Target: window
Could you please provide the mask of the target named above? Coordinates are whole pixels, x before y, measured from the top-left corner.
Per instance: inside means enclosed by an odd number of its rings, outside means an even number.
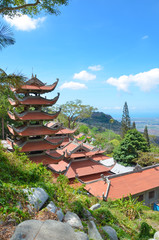
[[[149,199],[150,199],[154,198],[155,194],[155,193],[156,192],[153,191],[149,192]]]
[[[139,195],[137,201],[141,202],[142,200],[143,202],[143,195]]]

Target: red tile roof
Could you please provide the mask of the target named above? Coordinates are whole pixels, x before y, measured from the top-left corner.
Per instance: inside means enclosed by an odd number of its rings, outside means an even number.
[[[71,154],[70,157],[70,158],[75,159],[73,158],[86,157],[91,157],[98,153],[98,151],[92,151],[86,152],[82,151],[84,152],[80,151],[82,152],[76,152]]]
[[[43,98],[39,96],[29,96],[22,99],[18,98],[18,95],[17,97],[15,93],[16,100],[17,99],[16,101],[10,98],[8,99],[11,105],[14,106],[18,106],[19,104],[24,105],[40,105],[51,106],[56,103],[59,97],[59,93],[54,99],[50,100],[49,100],[45,98]]]
[[[36,164],[40,163],[43,163],[44,165],[53,164],[57,163],[59,160],[54,159],[48,155],[46,154],[40,154],[38,155],[37,155],[33,156],[35,155],[29,156],[29,159],[33,162],[38,163]]]
[[[78,161],[72,162],[68,170],[65,175],[69,178],[75,178],[76,175],[78,175],[79,179],[81,176],[85,176],[99,173],[108,172],[111,168],[110,166],[109,168],[102,165],[100,163],[89,160],[84,160],[82,161]]]
[[[21,146],[21,152],[25,152],[38,151],[45,150],[54,149],[58,147],[59,147],[60,143],[54,144],[51,143],[45,140],[38,140],[40,141],[36,140],[38,141],[29,141],[22,143],[24,142],[15,142],[20,148]]]
[[[12,126],[8,125],[7,126],[9,130],[13,135],[26,136],[32,136],[49,135],[54,134],[59,130],[57,129],[58,130],[51,129],[45,126],[40,126],[36,125],[30,126],[24,126],[17,128],[13,128]]]
[[[48,168],[57,172],[61,172],[65,171],[67,167],[69,164],[67,161],[63,160],[60,161],[56,164],[50,164],[49,163]]]
[[[86,184],[85,189],[94,196],[95,196],[101,199],[103,198],[103,194],[105,194],[107,188],[107,184],[102,180],[101,180],[88,184]]]
[[[81,180],[86,183],[89,182],[100,179],[101,178],[101,174],[105,175],[103,176],[109,176],[113,174],[108,171],[104,171],[106,172],[103,172],[95,174],[84,176],[80,177],[80,181]]]
[[[51,150],[49,151],[48,149],[47,154],[48,154],[55,159],[57,159],[59,161],[63,159],[64,158],[64,154],[60,154],[59,155],[58,150]]]
[[[92,159],[96,161],[107,160],[105,159],[110,159],[110,157],[100,154],[95,154],[97,155],[92,156]]]
[[[147,191],[154,188],[159,187],[159,166],[154,166],[156,167],[148,167],[144,169],[140,172],[132,172],[124,174],[119,175],[115,175],[111,177],[108,177],[110,181],[110,186],[107,199],[109,198],[113,200],[114,199],[116,199],[128,196],[129,194],[134,195],[138,194],[142,192]],[[98,181],[91,184],[87,184],[85,188],[88,191],[95,196],[102,196],[103,191],[105,195],[108,185],[108,184],[103,181]]]
[[[14,114],[10,112],[8,112],[9,117],[13,120],[23,120],[21,121],[30,120],[49,120],[54,119],[59,115],[60,111],[55,113],[56,114],[49,114],[45,112],[41,112],[37,111],[38,112],[33,111],[31,112],[25,112],[20,114],[16,113]]]
[[[62,128],[64,129],[60,129],[56,134],[56,135],[61,134],[72,134],[78,129],[74,129]]]
[[[23,85],[18,88],[10,87],[11,91],[19,93],[29,92],[33,93],[31,92],[43,92],[41,93],[49,92],[54,90],[58,82],[58,80],[51,85],[38,86],[36,85]]]

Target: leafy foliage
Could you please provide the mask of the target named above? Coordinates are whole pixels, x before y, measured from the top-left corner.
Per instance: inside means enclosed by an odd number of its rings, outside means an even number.
[[[152,227],[153,226],[148,225],[146,222],[142,222],[140,229],[139,237],[140,239],[144,239],[144,240],[148,239],[154,235],[155,231]]]
[[[107,207],[102,207],[93,211],[93,215],[96,219],[98,222],[99,223],[103,226],[109,223],[117,223],[117,221],[116,217],[114,217],[110,211],[109,211]]]
[[[40,0],[26,2],[25,0],[1,0],[0,3],[0,14],[5,15],[12,17],[16,15],[24,14],[31,15],[31,16],[36,15],[41,12],[43,12],[51,14],[56,14],[56,15],[60,13],[58,9],[59,6],[62,5],[66,5],[68,4],[68,0],[54,0],[48,1],[44,0],[40,1]]]
[[[138,158],[133,160],[133,161],[143,167],[149,166],[159,163],[159,161],[158,154],[156,154],[152,152],[151,153],[149,152],[139,152],[138,154]]]
[[[122,119],[121,124],[121,134],[123,138],[124,136],[127,132],[129,129],[130,131],[131,126],[131,122],[130,118],[129,113],[127,102],[125,102],[123,109]]]
[[[78,99],[74,101],[68,101],[64,104],[60,105],[61,111],[59,118],[60,121],[62,117],[62,119],[67,127],[69,128],[73,128],[75,127],[78,120],[86,117],[90,117],[92,113],[92,112],[96,110],[97,109],[89,105],[84,105],[81,100]],[[56,108],[53,108],[53,110],[56,110]]]
[[[15,42],[15,38],[14,40],[13,34],[9,27],[5,24],[0,23],[0,50],[3,50],[1,49],[10,45],[13,45]]]
[[[148,129],[146,125],[144,129],[144,134],[143,134],[147,142],[149,149],[150,147],[150,142],[149,138]]]
[[[147,152],[149,151],[149,149],[147,145],[147,143],[145,139],[142,135],[142,134],[137,131],[136,129],[131,129],[133,130],[129,130],[122,141],[117,149],[114,150],[114,156],[113,154],[114,159],[120,162],[126,163],[127,164],[131,164],[133,160],[134,159],[138,157],[138,151]]]
[[[142,212],[142,202],[138,202],[137,199],[133,198],[132,197],[130,194],[128,198],[123,198],[115,200],[113,204],[114,207],[120,208],[121,211],[125,213],[125,214],[128,218],[133,220],[140,217]]]

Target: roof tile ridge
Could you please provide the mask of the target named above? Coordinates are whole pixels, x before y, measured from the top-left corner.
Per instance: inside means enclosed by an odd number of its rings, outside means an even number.
[[[109,176],[110,179],[122,176],[132,174],[138,173],[142,173],[143,171],[151,169],[157,167],[159,167],[159,164],[155,164],[157,165],[146,166],[148,167],[143,167],[142,170],[137,172],[133,170],[128,172],[117,174],[116,174]]]
[[[58,160],[60,159],[63,160],[64,158],[64,152],[63,154],[63,155],[62,155],[58,157],[54,157],[48,153],[46,152],[44,153],[53,159]],[[62,158],[63,159],[61,159],[61,158]]]
[[[66,175],[71,165],[72,161],[72,159],[68,164],[65,171],[64,175]]]
[[[54,143],[48,140],[47,138],[48,137],[44,138],[44,142],[45,141],[52,145],[58,145],[62,143],[63,142],[63,138],[59,141]]]
[[[90,161],[95,162],[95,163],[100,165],[108,169],[109,172],[114,166],[112,166],[108,167],[104,165],[98,161],[92,160],[94,159],[89,159]],[[115,164],[114,163],[114,165],[115,165]]]

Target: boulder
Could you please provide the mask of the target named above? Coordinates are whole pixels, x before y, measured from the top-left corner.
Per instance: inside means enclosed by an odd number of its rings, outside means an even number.
[[[45,191],[44,189],[40,188],[32,188],[30,189],[23,189],[23,190],[28,196],[29,203],[33,206],[33,208],[37,211],[42,208],[42,207],[45,203],[47,200],[49,196],[48,195]]]
[[[88,234],[90,239],[97,240],[103,240],[94,222],[95,221],[90,221],[88,224]]]
[[[118,240],[118,238],[116,232],[112,227],[108,226],[105,226],[101,228],[109,235],[110,240]]]
[[[77,240],[89,240],[88,235],[86,233],[82,232],[75,232]]]
[[[57,208],[55,204],[51,201],[47,206],[46,208],[53,213],[57,214],[57,216],[60,222],[61,221],[62,221],[64,217],[64,215],[61,209],[62,208]]]
[[[60,222],[61,221],[62,221],[64,217],[64,215],[61,209],[62,208],[58,208],[56,212],[57,216]]]
[[[154,235],[154,239],[157,240],[159,240],[159,231],[157,231]]]
[[[77,238],[77,234],[74,231],[72,227],[68,224],[53,220],[47,220],[43,222],[38,220],[29,220],[21,223],[17,226],[16,230],[11,239],[12,240],[52,240],[50,239],[59,240],[80,240],[80,238]]]
[[[64,218],[64,222],[66,222],[71,226],[78,229],[82,229],[83,231],[83,226],[81,221],[77,214],[76,214],[72,212],[68,211],[65,216]]]
[[[91,209],[92,211],[97,209],[101,207],[102,206],[98,203],[93,205],[90,207],[90,211]]]
[[[86,218],[88,218],[92,216],[89,210],[88,210],[84,208],[83,209],[83,213]]]
[[[56,205],[51,201],[47,206],[46,208],[53,213],[55,213],[57,209]]]

